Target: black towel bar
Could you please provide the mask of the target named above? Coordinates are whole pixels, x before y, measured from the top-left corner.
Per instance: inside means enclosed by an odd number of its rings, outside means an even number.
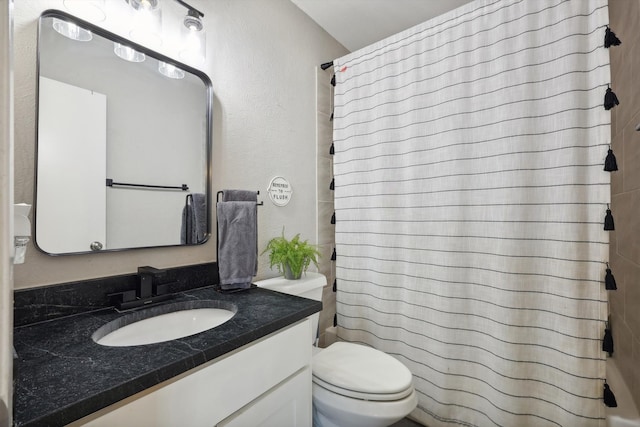
[[[115,182],[111,179],[107,178],[106,181],[106,186],[112,187],[115,186],[123,186],[130,187],[147,188],[158,189],[175,190],[188,191],[189,189],[188,184],[181,184],[181,186],[169,186],[153,185],[143,184],[123,183]]]
[[[224,193],[224,191],[218,191],[216,197],[216,202],[220,202]],[[255,203],[259,206],[265,205],[263,201]],[[258,191],[257,189],[256,194],[259,195],[260,193],[259,189]]]

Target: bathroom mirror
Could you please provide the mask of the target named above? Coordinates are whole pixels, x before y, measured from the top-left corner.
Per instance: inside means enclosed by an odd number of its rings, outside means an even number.
[[[204,243],[210,235],[210,154],[212,113],[211,109],[212,95],[211,81],[203,73],[60,11],[46,11],[40,18],[38,40],[38,73],[35,220],[35,244],[44,252],[54,255]]]

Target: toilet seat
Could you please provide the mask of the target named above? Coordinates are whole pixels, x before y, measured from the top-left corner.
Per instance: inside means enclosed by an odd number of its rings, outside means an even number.
[[[313,357],[312,371],[313,375],[313,382],[317,385],[332,392],[355,399],[371,401],[389,401],[400,400],[410,395],[413,391],[411,372],[400,362],[394,358],[378,350],[362,345],[343,342],[336,342]]]
[[[408,396],[413,392],[413,388],[410,387],[403,391],[398,393],[387,394],[365,393],[354,391],[334,386],[321,380],[314,376],[312,381],[316,385],[336,394],[355,399],[367,401],[395,401],[403,399]]]

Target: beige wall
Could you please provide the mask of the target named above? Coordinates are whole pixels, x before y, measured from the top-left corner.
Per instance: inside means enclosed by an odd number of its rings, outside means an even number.
[[[319,324],[320,347],[325,347],[325,339],[324,335],[327,328],[333,325],[333,321],[336,310],[336,296],[333,290],[333,283],[335,279],[335,262],[330,260],[335,244],[335,225],[331,225],[331,217],[334,211],[334,192],[330,190],[330,183],[333,176],[332,172],[333,159],[330,153],[330,147],[333,141],[333,123],[330,119],[333,105],[333,88],[330,83],[333,72],[333,67],[323,71],[319,66],[317,72],[317,116],[316,121],[317,143],[317,196],[318,202],[317,239],[322,255],[319,265],[319,271],[327,277],[327,284],[323,290],[323,310],[320,315]]]
[[[612,211],[614,215],[616,231],[611,234],[610,263],[619,290],[609,292],[615,350],[613,356],[624,377],[637,405],[640,406],[640,141],[640,133],[634,129],[640,123],[640,31],[638,30],[640,21],[640,0],[609,0],[610,27],[623,42],[620,46],[610,48],[612,87],[621,103],[612,110],[612,147],[616,156],[619,170],[612,173]]]
[[[13,99],[12,94],[12,58],[11,43],[12,17],[10,0],[0,0],[0,92],[1,96],[0,101],[0,427],[11,426],[10,419],[11,398],[12,382],[12,327],[13,323],[12,272],[12,251],[10,245],[13,239],[12,220],[12,177],[13,173],[12,164],[12,131],[11,120]]]
[[[346,50],[288,0],[191,0],[190,4],[204,12],[207,35],[207,62],[203,68],[214,84],[213,189],[235,188],[260,190],[265,204],[259,210],[259,247],[263,247],[270,238],[280,234],[284,225],[288,236],[298,233],[313,242],[316,238],[316,66],[345,54]],[[168,267],[215,261],[215,238],[207,243],[198,247],[180,248],[164,248],[72,256],[50,257],[29,246],[26,263],[15,267],[15,288],[23,288],[117,274],[132,273],[141,265]],[[16,0],[16,41],[15,198],[17,202],[33,203],[35,128],[36,37],[37,19],[42,11],[49,8],[63,9],[62,0]],[[266,196],[266,188],[270,180],[278,174],[287,178],[293,186],[293,199],[287,207],[275,207]],[[276,276],[278,272],[269,270],[265,254],[260,260],[258,279]],[[166,12],[175,7],[176,2],[164,2],[162,18],[181,20],[182,16],[172,16]],[[102,26],[113,32],[118,18],[110,15]],[[123,0],[106,0],[107,4],[122,4]]]

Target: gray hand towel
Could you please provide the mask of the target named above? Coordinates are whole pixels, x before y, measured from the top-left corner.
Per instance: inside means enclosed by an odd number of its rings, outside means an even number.
[[[203,242],[207,233],[207,213],[206,196],[202,193],[195,193],[189,196],[182,213],[181,238],[181,244],[194,244]]]
[[[225,290],[250,288],[253,277],[257,274],[257,206],[255,201],[230,201],[230,202],[217,202],[218,240],[218,251],[217,255],[221,289]]]
[[[202,193],[193,193],[193,208],[195,220],[195,243],[200,243],[204,241],[206,237],[207,233],[207,206],[206,195]]]
[[[180,244],[193,244],[195,236],[195,229],[194,225],[195,221],[195,210],[190,199],[193,197],[187,196],[186,202],[182,212],[182,217],[180,237]]]
[[[257,202],[257,191],[237,190],[223,190],[222,200],[223,202],[232,201],[252,201]]]

